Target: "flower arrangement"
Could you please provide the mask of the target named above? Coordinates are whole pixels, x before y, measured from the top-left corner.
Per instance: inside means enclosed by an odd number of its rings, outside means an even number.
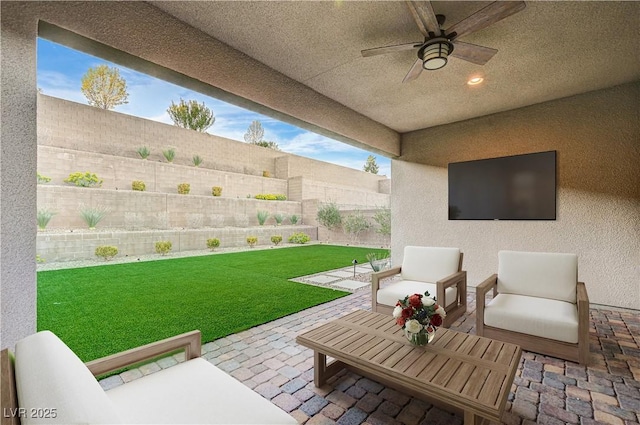
[[[435,297],[431,297],[428,291],[424,295],[416,294],[406,296],[403,300],[399,300],[393,312],[393,316],[396,320],[397,324],[402,327],[408,340],[415,345],[425,345],[433,339],[437,327],[441,326],[446,315],[444,308],[436,303]]]

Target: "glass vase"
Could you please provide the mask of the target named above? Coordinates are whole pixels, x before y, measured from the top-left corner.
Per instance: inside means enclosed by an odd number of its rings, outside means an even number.
[[[421,346],[427,345],[429,343],[434,339],[435,335],[435,328],[430,332],[426,331],[428,330],[424,328],[417,333],[410,332],[406,329],[404,329],[405,336],[409,342],[410,341],[412,345]]]

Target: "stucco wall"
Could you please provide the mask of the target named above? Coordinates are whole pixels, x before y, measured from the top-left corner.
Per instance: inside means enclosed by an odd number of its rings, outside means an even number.
[[[464,269],[468,271],[468,284],[474,286],[497,270],[497,252],[503,249],[576,253],[579,257],[579,279],[586,283],[591,302],[640,309],[640,102],[640,83],[634,83],[467,121],[405,134],[402,139],[402,160],[394,160],[392,170],[392,247],[394,263],[400,264],[404,245],[456,246],[465,252]],[[557,150],[557,221],[447,221],[447,163],[461,161],[543,151]]]

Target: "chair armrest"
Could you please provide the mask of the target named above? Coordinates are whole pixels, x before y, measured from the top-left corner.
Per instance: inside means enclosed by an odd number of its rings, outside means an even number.
[[[380,280],[385,278],[399,274],[401,271],[401,267],[399,266],[387,270],[383,270],[378,272],[372,273],[371,277],[372,289],[373,295],[379,288],[379,284]]]
[[[456,285],[460,282],[461,282],[466,280],[466,271],[459,271],[447,277],[436,282],[437,287],[438,286],[442,285],[444,289],[445,288]]]
[[[580,329],[589,327],[589,300],[586,288],[584,282],[578,282],[576,290],[579,327]]]
[[[201,334],[199,330],[189,332],[115,354],[85,363],[94,376],[101,375],[140,362],[151,359],[160,355],[183,349],[185,350],[185,359],[188,360],[199,357],[201,353]]]
[[[476,287],[476,334],[483,337],[484,327],[484,320],[485,298],[486,294],[489,290],[493,288],[494,296],[496,295],[497,281],[497,274],[494,274],[488,278]]]
[[[462,294],[466,298],[466,271],[459,271],[447,277],[436,282],[436,298],[442,306],[446,308],[449,307],[446,302],[446,297],[445,292],[446,288],[453,286],[457,286],[459,290],[464,292],[464,294],[458,293],[457,298],[458,298],[455,302],[456,306]],[[461,288],[463,284],[465,288]]]

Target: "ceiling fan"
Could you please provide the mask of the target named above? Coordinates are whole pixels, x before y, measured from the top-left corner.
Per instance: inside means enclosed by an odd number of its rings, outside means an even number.
[[[425,36],[424,41],[367,49],[361,51],[363,57],[365,57],[418,48],[418,58],[404,78],[403,83],[416,79],[424,69],[429,70],[436,70],[445,66],[450,55],[482,66],[487,62],[497,53],[496,49],[463,42],[456,40],[461,36],[469,34],[489,26],[524,9],[526,5],[524,1],[495,1],[462,21],[450,27],[445,31],[442,27],[446,19],[444,15],[436,15],[430,1],[405,1],[420,31]]]

